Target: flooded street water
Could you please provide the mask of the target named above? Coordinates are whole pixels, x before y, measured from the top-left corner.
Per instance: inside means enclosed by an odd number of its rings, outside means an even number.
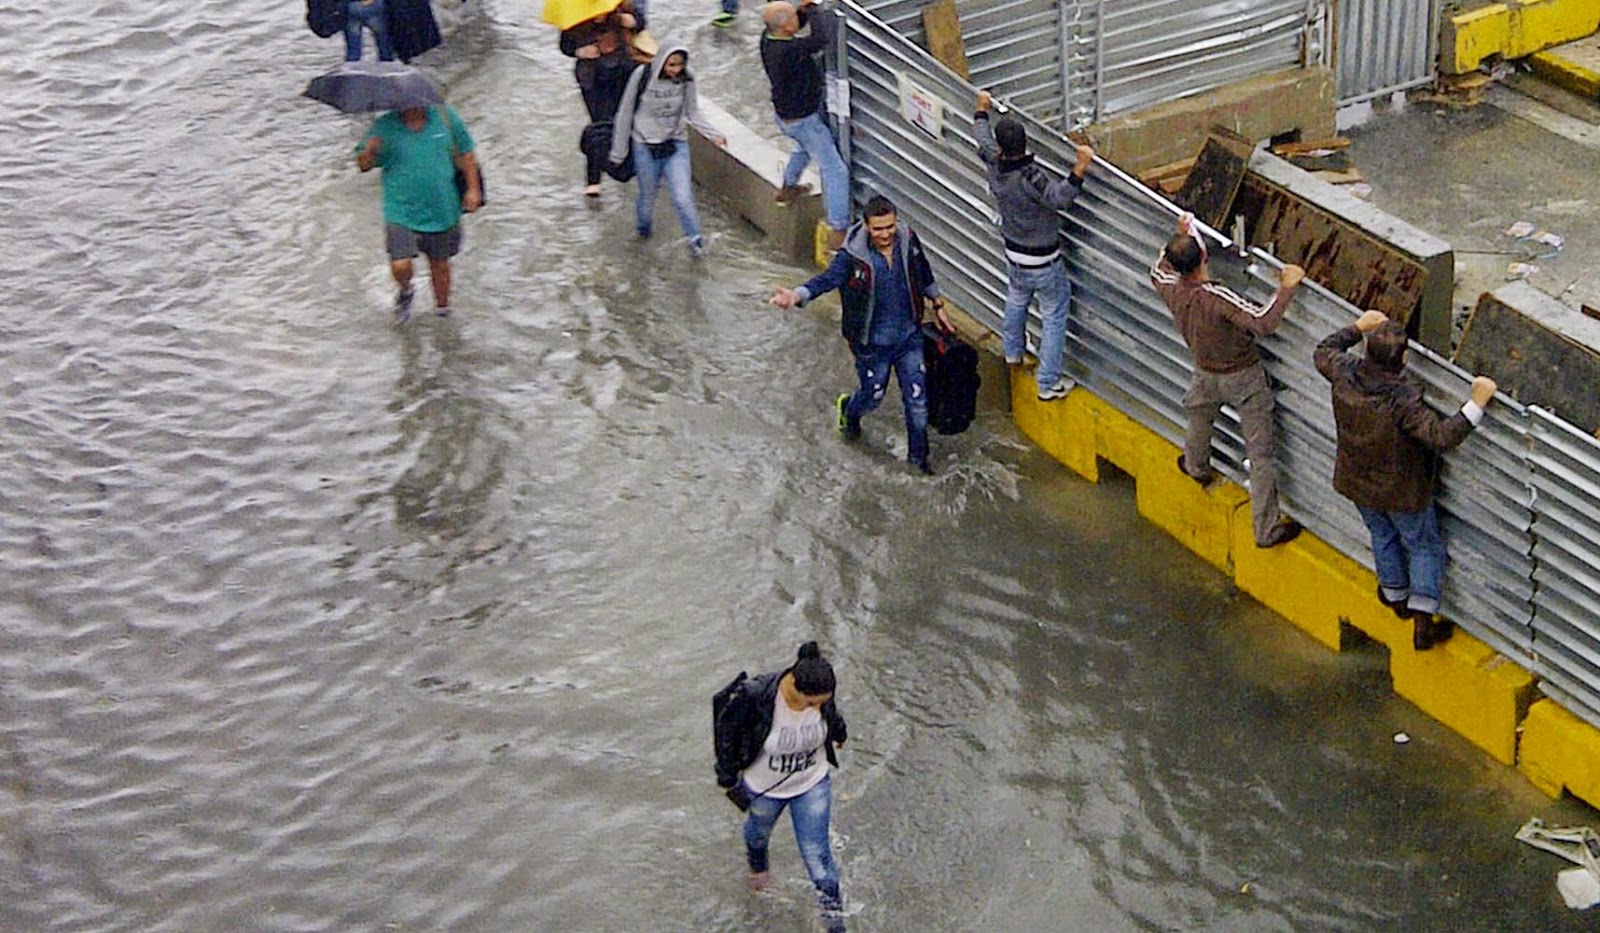
[[[492,204],[469,222],[450,317],[391,327],[376,178],[355,173],[350,149],[367,125],[297,96],[341,51],[306,32],[300,3],[0,0],[0,227],[13,249],[0,357],[0,930],[810,930],[818,921],[788,825],[773,840],[773,889],[747,893],[737,814],[713,784],[708,698],[737,671],[780,668],[811,637],[834,659],[851,736],[835,779],[834,829],[852,930],[1586,930],[1555,893],[1560,860],[1511,839],[1525,818],[1589,823],[1594,811],[1546,797],[1390,693],[1381,649],[1325,653],[1137,515],[1128,481],[1085,484],[1027,445],[1002,411],[986,411],[966,435],[934,439],[935,479],[912,477],[892,401],[851,448],[833,433],[831,398],[854,379],[836,324],[823,313],[780,314],[763,303],[770,288],[802,277],[730,213],[702,200],[712,255],[691,266],[663,197],[655,241],[632,242],[631,190],[610,186],[598,211],[581,204],[580,99],[537,1],[494,0],[433,59],[479,143]],[[656,1],[657,36],[689,43],[708,94],[770,134],[750,3],[732,33],[712,34],[712,4]]]

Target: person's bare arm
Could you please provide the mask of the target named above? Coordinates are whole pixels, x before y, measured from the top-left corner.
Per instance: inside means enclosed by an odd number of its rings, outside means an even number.
[[[481,178],[473,151],[465,151],[453,157],[454,165],[463,172],[467,181],[467,188],[462,197],[462,204],[463,210],[469,213],[474,212],[482,205],[482,197]]]

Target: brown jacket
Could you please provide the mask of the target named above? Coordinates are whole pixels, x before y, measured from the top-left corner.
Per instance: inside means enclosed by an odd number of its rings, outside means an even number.
[[[1255,339],[1273,332],[1281,321],[1290,301],[1290,295],[1280,290],[1269,304],[1263,307],[1252,304],[1227,287],[1215,282],[1194,283],[1183,278],[1172,268],[1164,250],[1150,270],[1151,281],[1170,309],[1181,335],[1193,354],[1197,368],[1212,374],[1229,374],[1241,371],[1259,362]]]
[[[1462,411],[1443,418],[1424,402],[1421,386],[1401,372],[1385,370],[1345,351],[1363,341],[1361,332],[1351,325],[1332,334],[1317,345],[1314,358],[1318,371],[1329,380],[1337,431],[1337,449],[1333,481],[1334,489],[1358,505],[1390,512],[1419,512],[1433,500],[1438,452],[1461,444],[1475,425]]]

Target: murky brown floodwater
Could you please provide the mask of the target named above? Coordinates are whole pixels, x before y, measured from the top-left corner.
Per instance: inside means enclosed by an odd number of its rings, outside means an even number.
[[[612,187],[598,212],[581,205],[575,141],[582,107],[536,2],[495,1],[436,60],[482,146],[494,204],[470,223],[453,318],[389,327],[375,178],[355,174],[348,152],[364,126],[297,97],[340,50],[305,33],[298,3],[0,0],[0,227],[12,251],[0,346],[0,928],[11,930],[795,930],[816,922],[788,829],[774,843],[775,891],[746,894],[735,813],[712,784],[707,698],[735,670],[777,667],[813,636],[836,658],[852,739],[836,781],[835,832],[856,930],[1581,930],[1553,889],[1560,861],[1511,840],[1526,816],[1587,822],[1591,810],[1554,804],[1389,693],[1378,653],[1326,654],[1136,516],[1128,483],[1087,486],[1026,446],[998,411],[957,439],[935,439],[936,480],[907,474],[895,416],[877,415],[860,450],[833,436],[830,399],[852,376],[831,321],[764,307],[766,289],[797,277],[727,212],[707,207],[713,256],[691,267],[670,235],[635,245],[625,193]],[[732,34],[705,25],[712,4],[657,2],[658,33],[690,42],[709,94],[767,127],[751,6]]]

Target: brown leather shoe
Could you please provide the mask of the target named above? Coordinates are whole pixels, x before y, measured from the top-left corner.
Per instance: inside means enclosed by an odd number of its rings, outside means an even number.
[[[1416,651],[1427,651],[1434,645],[1433,628],[1430,615],[1414,611],[1412,616],[1414,625],[1413,634],[1413,646]]]
[[[1217,475],[1214,471],[1207,467],[1202,475],[1195,475],[1187,469],[1185,455],[1180,453],[1177,462],[1178,469],[1187,476],[1200,484],[1202,488],[1209,488],[1217,481]]]
[[[1257,546],[1263,548],[1275,547],[1289,542],[1299,536],[1303,529],[1301,524],[1293,520],[1282,520],[1270,530],[1264,542],[1258,542]]]
[[[844,245],[846,231],[834,229],[830,228],[825,240],[825,245],[827,249],[836,251]]]
[[[786,205],[810,192],[812,186],[808,183],[802,183],[797,185],[780,187],[775,196],[774,201],[781,205]]]

